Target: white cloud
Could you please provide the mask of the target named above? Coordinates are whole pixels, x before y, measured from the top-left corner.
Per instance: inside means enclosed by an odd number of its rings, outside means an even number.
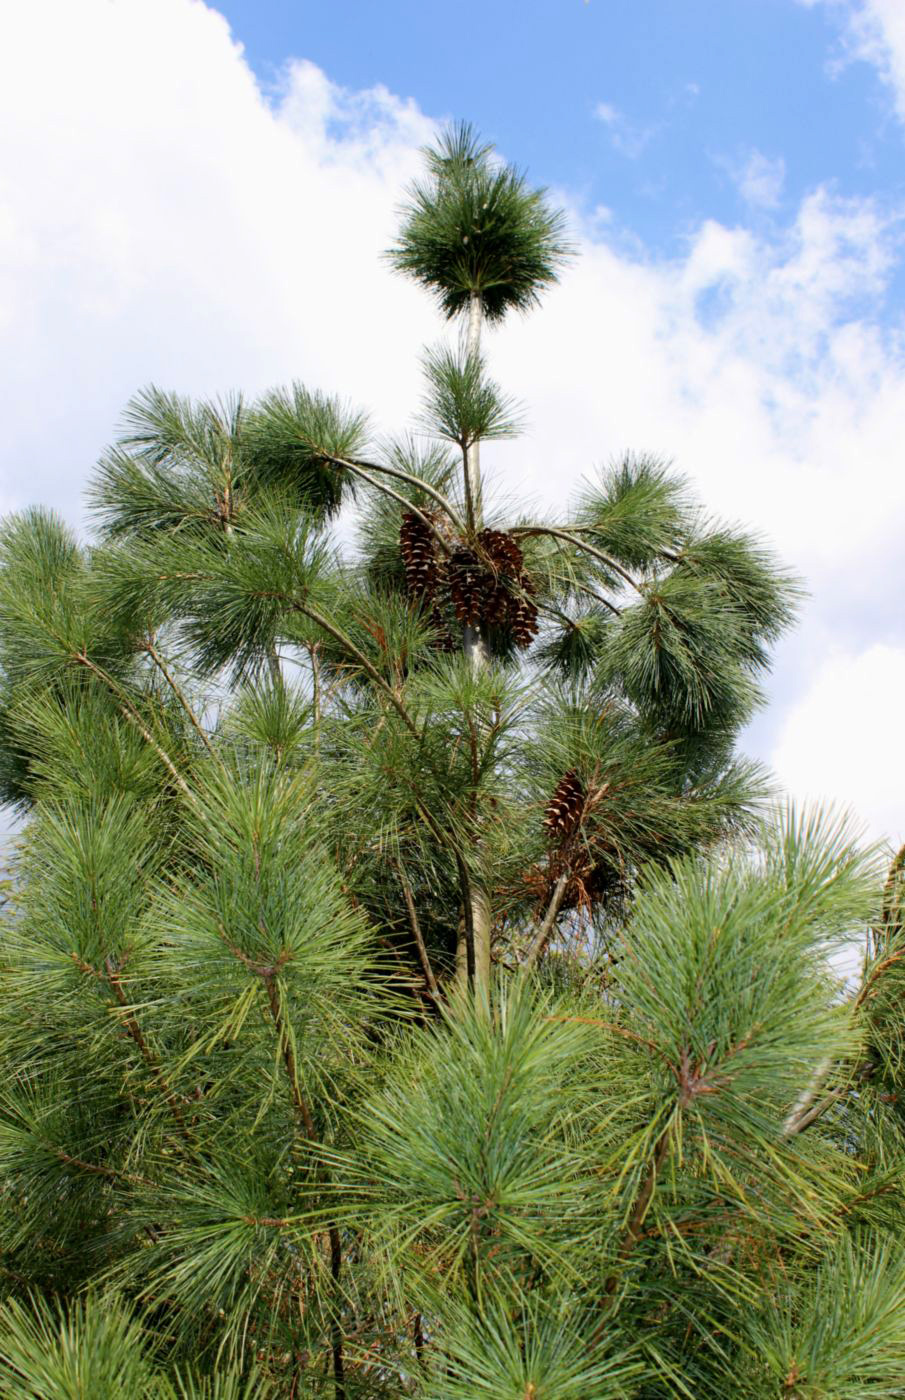
[[[833,649],[819,665],[804,692],[789,709],[771,757],[777,774],[795,793],[812,800],[835,799],[842,790],[853,807],[868,824],[874,837],[891,839],[897,847],[905,840],[905,809],[900,782],[879,791],[875,775],[887,768],[902,779],[902,714],[905,701],[905,647],[877,643],[857,653]]]
[[[845,20],[844,42],[846,59],[861,59],[875,65],[884,81],[892,87],[898,116],[905,122],[905,5],[902,0],[798,0],[809,7],[819,4],[828,5],[842,12]]]
[[[785,161],[780,157],[771,159],[756,149],[738,160],[723,160],[719,161],[735,183],[743,200],[755,208],[774,209],[779,205],[786,176]]]
[[[7,347],[0,510],[42,499],[75,516],[84,479],[130,393],[150,380],[194,394],[263,387],[297,377],[366,404],[384,429],[404,427],[419,398],[418,350],[443,332],[423,294],[391,275],[379,255],[391,240],[400,190],[418,168],[418,148],[434,127],[416,107],[382,89],[345,93],[310,63],[293,65],[275,107],[267,103],[220,16],[195,0],[37,0],[10,11],[0,61],[0,328]],[[862,657],[874,646],[905,647],[899,600],[905,591],[901,406],[905,398],[905,352],[900,336],[879,323],[885,284],[898,253],[896,226],[868,201],[845,201],[819,189],[807,197],[786,232],[770,236],[708,220],[693,234],[682,257],[659,261],[623,244],[611,217],[572,209],[583,254],[539,312],[494,334],[489,346],[496,374],[528,403],[533,427],[524,440],[487,449],[486,463],[521,507],[528,496],[553,505],[589,468],[628,446],[673,456],[715,511],[758,526],[809,579],[815,597],[797,639],[782,651],[774,682],[773,731],[792,721],[796,705],[825,703],[813,680],[836,651]],[[853,756],[828,766],[837,791],[892,828],[905,802],[905,767],[899,753],[865,749],[843,732],[837,743]],[[757,742],[767,755],[775,742],[765,728]]]
[[[310,64],[294,65],[277,111],[268,107],[220,15],[193,0],[37,0],[7,16],[0,54],[0,125],[7,134],[0,157],[0,315],[5,345],[4,387],[13,410],[6,422],[0,507],[37,495],[73,513],[84,477],[128,395],[148,379],[204,393],[240,385],[252,391],[293,375],[332,381],[391,416],[401,415],[415,388],[414,364],[395,365],[385,346],[433,334],[432,317],[421,296],[380,267],[400,189],[418,168],[417,149],[433,128],[417,109],[383,91],[346,95]]]
[[[606,128],[612,148],[620,155],[633,160],[640,157],[657,130],[652,126],[640,126],[629,121],[624,114],[611,104],[600,101],[595,108],[594,115]]]
[[[621,448],[632,445],[670,456],[694,475],[716,510],[757,524],[834,600],[843,588],[861,608],[877,589],[877,578],[858,573],[865,550],[881,547],[896,577],[903,579],[896,541],[905,506],[905,475],[899,471],[899,416],[905,366],[900,350],[859,310],[881,293],[890,258],[888,225],[867,203],[839,200],[819,190],[804,202],[787,236],[776,244],[708,220],[698,231],[681,261],[658,263],[630,258],[599,240],[584,245],[581,260],[537,316],[501,330],[494,343],[495,364],[531,406],[534,430],[528,441],[497,452],[532,467],[532,479],[542,491],[554,460],[557,485]]]

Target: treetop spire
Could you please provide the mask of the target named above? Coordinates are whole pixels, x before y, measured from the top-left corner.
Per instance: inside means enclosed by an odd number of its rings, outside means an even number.
[[[496,157],[494,145],[481,142],[472,125],[456,122],[425,150],[427,177],[414,183],[402,208],[398,241],[386,254],[392,266],[432,291],[449,320],[468,309],[473,297],[479,297],[483,313],[490,322],[500,322],[509,310],[529,311],[538,301],[542,292],[556,280],[572,249],[564,235],[564,215],[550,204],[543,189],[532,189],[520,171]]]

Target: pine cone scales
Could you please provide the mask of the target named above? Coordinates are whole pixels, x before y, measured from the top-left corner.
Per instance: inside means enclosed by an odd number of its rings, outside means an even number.
[[[460,547],[453,552],[449,564],[448,573],[450,596],[457,619],[465,625],[475,626],[486,616],[488,597],[492,584],[491,576],[482,567],[474,551],[466,547]]]
[[[407,589],[412,597],[434,603],[436,612],[443,596],[447,594],[457,621],[467,626],[508,626],[517,645],[523,647],[529,646],[538,630],[537,609],[531,600],[534,589],[524,572],[522,551],[512,536],[498,530],[484,529],[477,535],[474,548],[464,544],[455,548],[447,561],[438,559],[433,533],[422,517],[412,512],[403,514],[400,532],[400,550],[404,565]]]
[[[432,533],[423,519],[411,511],[403,515],[400,531],[400,549],[406,574],[406,583],[410,593],[417,597],[433,598],[437,586],[438,570]]]
[[[585,792],[580,778],[574,770],[569,770],[560,780],[546,807],[544,821],[544,825],[553,837],[565,838],[572,834],[580,823],[584,808]]]
[[[509,620],[510,606],[512,601],[511,596],[505,588],[498,584],[489,591],[486,601],[485,617],[488,622],[495,624],[504,624]]]
[[[510,625],[516,642],[520,647],[528,647],[538,631],[538,609],[530,599],[535,590],[529,579],[523,573],[518,580],[520,595],[511,599]]]
[[[515,579],[521,574],[523,563],[523,555],[519,546],[509,534],[493,529],[484,529],[477,535],[477,543],[481,551],[487,558],[493,570]]]

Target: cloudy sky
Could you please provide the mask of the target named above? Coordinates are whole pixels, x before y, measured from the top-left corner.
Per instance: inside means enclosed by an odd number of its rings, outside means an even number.
[[[794,793],[849,803],[877,836],[905,839],[905,631],[901,603],[905,586],[905,0],[320,0],[7,0],[0,4],[0,371],[4,427],[0,447],[0,512],[40,500],[80,523],[82,487],[128,396],[150,380],[188,393],[253,392],[296,377],[364,404],[384,429],[404,428],[418,404],[418,350],[443,332],[431,305],[381,265],[401,189],[417,169],[419,148],[446,118],[468,117],[564,204],[581,256],[538,313],[491,336],[494,372],[530,409],[527,436],[485,455],[505,494],[551,504],[593,467],[630,446],[671,457],[716,514],[756,526],[807,580],[812,593],[798,632],[778,653],[769,705],[747,739]]]

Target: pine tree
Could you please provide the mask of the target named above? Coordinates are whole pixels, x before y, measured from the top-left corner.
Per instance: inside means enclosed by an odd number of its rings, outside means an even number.
[[[771,646],[792,621],[801,588],[755,537],[710,519],[665,463],[631,454],[604,470],[552,519],[511,518],[485,492],[479,446],[517,433],[521,412],[489,375],[480,328],[533,308],[571,253],[550,202],[462,125],[426,153],[426,176],[409,194],[391,264],[430,290],[461,339],[425,354],[425,400],[413,435],[382,441],[344,401],[295,385],[253,401],[195,402],[152,388],[136,396],[91,485],[94,534],[86,545],[44,510],[7,518],[0,532],[0,781],[26,819],[4,908],[0,1011],[0,1370],[2,1394],[56,1400],[87,1396],[469,1400],[852,1400],[905,1394],[905,1253],[902,1248],[903,855],[883,878],[881,851],[862,848],[841,819],[774,808],[769,776],[737,753],[738,736],[759,702]],[[832,959],[861,934],[866,950],[859,990],[845,995]],[[355,513],[357,548],[341,552],[340,513]]]

